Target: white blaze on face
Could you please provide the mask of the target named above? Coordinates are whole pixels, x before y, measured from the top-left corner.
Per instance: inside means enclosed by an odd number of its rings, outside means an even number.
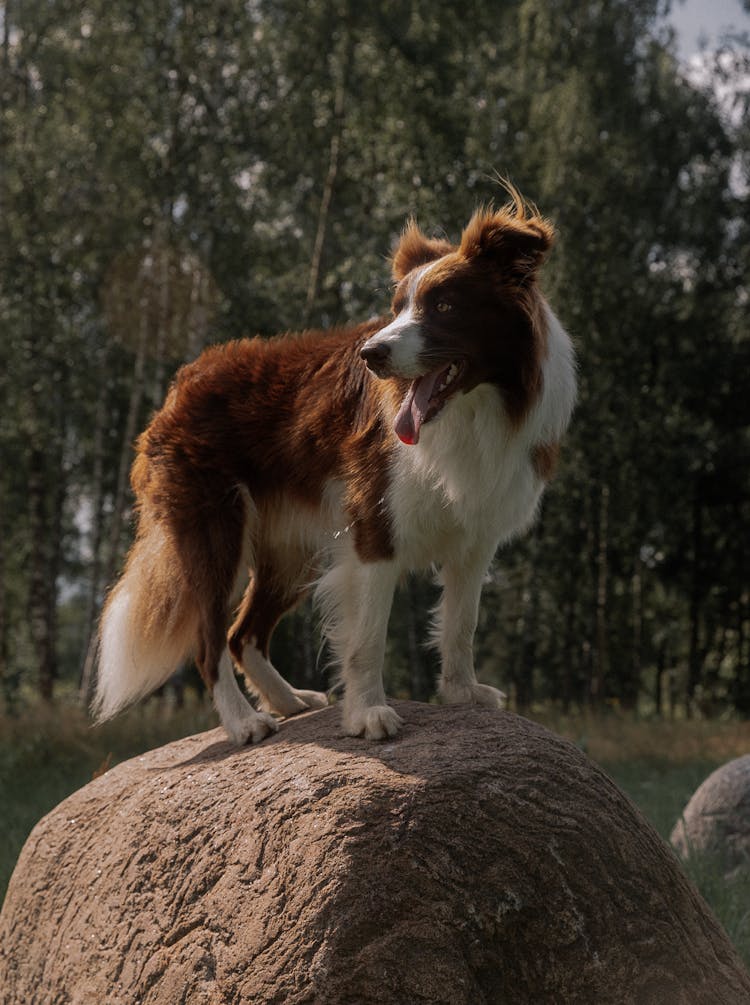
[[[396,319],[369,339],[364,345],[364,349],[376,346],[387,345],[390,350],[389,369],[395,375],[406,377],[416,377],[421,373],[420,356],[424,349],[425,345],[420,322],[414,317],[411,306],[399,314]]]
[[[431,370],[425,370],[424,354],[427,344],[421,316],[417,306],[417,290],[422,280],[438,263],[434,262],[413,271],[408,283],[405,303],[396,318],[364,343],[363,351],[380,346],[388,346],[389,355],[376,370],[379,376],[411,378],[412,383],[403,400],[394,421],[394,430],[403,443],[413,445],[419,443],[420,428],[441,410],[450,395],[448,388],[461,373],[461,365],[454,361],[448,361]]]
[[[371,348],[376,346],[387,345],[390,350],[389,368],[394,376],[417,377],[423,373],[424,369],[420,362],[420,357],[425,347],[425,341],[421,321],[416,312],[415,296],[418,283],[434,263],[415,270],[409,281],[406,304],[395,319],[365,342],[363,349]]]

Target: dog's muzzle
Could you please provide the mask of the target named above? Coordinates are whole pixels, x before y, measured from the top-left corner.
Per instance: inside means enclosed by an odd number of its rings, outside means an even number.
[[[360,353],[361,357],[365,362],[370,370],[378,376],[383,377],[388,376],[391,353],[390,346],[384,342],[371,342],[367,341],[363,346]]]
[[[424,373],[424,366],[420,358],[424,348],[424,339],[421,326],[408,316],[395,318],[391,323],[371,335],[363,344],[360,351],[361,356],[371,371],[381,378],[396,377],[414,378]]]

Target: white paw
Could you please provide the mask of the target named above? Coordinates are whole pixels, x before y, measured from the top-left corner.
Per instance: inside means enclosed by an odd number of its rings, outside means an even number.
[[[344,723],[344,729],[347,735],[354,736],[362,736],[369,740],[380,740],[395,737],[404,721],[391,707],[384,705],[378,705],[356,709],[345,714]]]
[[[246,713],[244,709],[241,715],[236,715],[228,722],[224,721],[222,724],[232,742],[239,746],[258,743],[269,735],[278,731],[279,727],[278,723],[270,714],[263,712],[257,712],[249,707]]]
[[[260,707],[267,712],[274,712],[284,717],[290,717],[305,711],[322,708],[328,706],[328,698],[326,694],[314,691],[293,689],[289,688],[288,692],[278,694],[271,698],[264,697],[261,701]]]
[[[456,684],[441,687],[440,694],[443,702],[450,704],[467,703],[498,709],[506,708],[506,695],[500,690],[490,686],[478,683],[460,685]]]
[[[303,702],[305,707],[309,709],[319,709],[327,707],[329,703],[327,694],[323,692],[295,689],[295,695]]]

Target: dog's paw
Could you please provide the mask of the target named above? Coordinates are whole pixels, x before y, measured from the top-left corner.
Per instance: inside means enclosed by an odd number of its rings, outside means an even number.
[[[325,693],[308,690],[302,690],[289,688],[288,691],[276,695],[271,698],[262,698],[260,708],[267,712],[274,713],[287,718],[303,712],[328,706],[328,698]]]
[[[391,707],[384,705],[377,705],[357,709],[345,715],[344,728],[347,735],[354,736],[361,736],[369,740],[382,740],[394,737],[398,732],[404,721]]]
[[[304,703],[305,709],[320,709],[328,706],[329,702],[327,693],[310,690],[305,690],[295,689],[294,694]]]
[[[247,712],[243,710],[242,714],[233,717],[231,722],[223,722],[224,728],[232,742],[239,746],[258,743],[269,735],[278,731],[279,727],[278,723],[273,716],[265,712],[257,712],[249,706]]]
[[[446,686],[441,689],[441,697],[443,702],[448,704],[469,703],[502,710],[506,705],[506,695],[498,689],[491,686],[478,683]]]

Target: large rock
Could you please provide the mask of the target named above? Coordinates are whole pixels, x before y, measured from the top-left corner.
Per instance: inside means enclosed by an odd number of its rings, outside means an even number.
[[[750,755],[745,755],[723,765],[711,774],[693,794],[671,834],[671,842],[682,857],[686,858],[693,852],[713,854],[730,872],[740,867],[750,867]]]
[[[477,708],[398,705],[406,724],[402,739],[381,744],[343,737],[335,707],[284,724],[279,734],[255,748],[233,749],[219,730],[182,740],[120,765],[62,803],[36,827],[22,852],[0,918],[0,985],[3,1005],[280,1003],[445,1005],[607,1003],[717,1005],[750,1001],[750,981],[726,936],[681,871],[673,854],[615,785],[574,746],[521,717]]]

